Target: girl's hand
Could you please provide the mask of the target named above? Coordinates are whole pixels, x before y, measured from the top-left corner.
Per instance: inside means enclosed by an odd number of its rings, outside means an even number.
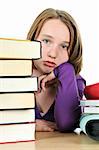
[[[42,80],[41,84],[41,88],[45,91],[45,86],[46,82],[53,80],[55,78],[56,78],[53,72],[53,70],[51,73],[45,76]]]
[[[44,78],[46,78],[47,75],[42,75],[38,77],[38,91],[35,93],[40,93],[42,89],[42,82]]]
[[[45,85],[49,80],[49,82],[52,81],[51,85],[52,84],[54,83],[53,80],[55,78],[56,78],[53,72],[51,72],[51,73],[46,75],[42,75],[38,77],[38,91],[34,93],[36,93],[36,94],[41,92],[41,90],[45,91]]]
[[[48,121],[39,119],[36,119],[36,131],[40,131],[39,132],[41,131],[45,132],[43,131],[48,132],[52,132],[56,130],[57,130],[56,124],[53,122]]]

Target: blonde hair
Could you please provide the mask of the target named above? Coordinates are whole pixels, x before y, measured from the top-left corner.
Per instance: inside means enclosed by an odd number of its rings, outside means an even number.
[[[76,75],[77,74],[81,71],[82,63],[82,43],[80,35],[79,30],[75,21],[72,17],[72,16],[67,13],[67,12],[60,10],[56,10],[51,8],[47,8],[49,9],[45,9],[42,13],[40,13],[33,23],[28,33],[27,38],[29,40],[36,40],[36,39],[38,36],[40,32],[42,27],[47,20],[52,19],[59,19],[68,27],[70,34],[70,44],[68,50],[69,57],[69,61],[74,67]]]

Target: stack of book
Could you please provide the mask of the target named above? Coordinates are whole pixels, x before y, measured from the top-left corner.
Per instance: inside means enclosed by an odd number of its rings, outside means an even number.
[[[99,141],[99,83],[91,85],[85,87],[84,94],[86,99],[81,100],[80,103],[82,110],[82,115],[80,119],[80,127],[81,131],[82,131],[91,138],[95,140]]]
[[[34,77],[32,71],[33,65],[32,67],[33,59],[39,59],[41,56],[41,46],[40,42],[36,41],[20,40],[1,38],[0,41],[0,143],[18,142],[31,141],[35,140],[35,100],[34,91],[38,91],[37,79],[38,81],[37,77]]]
[[[90,99],[92,100],[86,99],[88,100],[82,100],[81,99],[80,104],[82,108],[82,112],[85,114],[98,114],[99,116],[99,100],[95,99],[94,100]]]
[[[80,104],[82,108],[82,112],[85,114],[99,114],[99,83],[95,83],[97,84],[87,85],[84,90],[84,94],[86,99],[81,100],[80,103]]]
[[[82,108],[82,112],[85,114],[94,114],[94,113],[99,115],[99,83],[94,83],[96,84],[88,85],[86,86],[84,90],[84,94],[86,99],[84,101],[84,99],[80,101],[80,104]]]

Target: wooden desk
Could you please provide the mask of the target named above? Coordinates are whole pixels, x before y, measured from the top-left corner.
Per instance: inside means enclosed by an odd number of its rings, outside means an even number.
[[[99,150],[99,142],[95,141],[91,139],[85,135],[84,134],[78,135],[77,135],[74,133],[67,133],[51,132],[40,132],[36,133],[36,141],[34,142],[29,142],[9,144],[4,144],[0,145],[0,150]]]

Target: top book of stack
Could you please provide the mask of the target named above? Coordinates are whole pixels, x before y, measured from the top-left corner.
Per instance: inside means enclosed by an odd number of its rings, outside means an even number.
[[[37,59],[41,58],[41,43],[38,41],[21,40],[12,39],[0,38],[0,59]]]
[[[99,108],[99,98],[98,100],[96,99],[92,100],[80,100],[80,106],[84,107],[89,106],[89,107],[92,106],[98,106]]]

